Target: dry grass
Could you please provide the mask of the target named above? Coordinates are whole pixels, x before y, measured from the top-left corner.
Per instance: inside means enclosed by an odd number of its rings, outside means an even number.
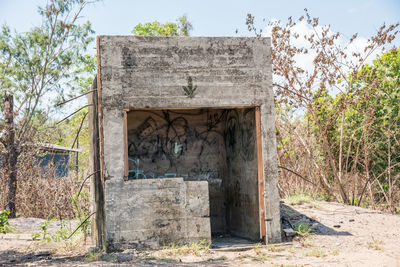
[[[86,245],[84,234],[80,232],[74,235],[69,239],[54,243],[55,244],[52,248],[52,252],[56,254],[82,254],[82,252],[86,252],[87,250],[87,243]]]
[[[382,241],[377,239],[373,239],[373,241],[368,243],[367,246],[368,249],[379,250],[383,250],[383,248],[384,242]]]
[[[313,198],[309,193],[301,191],[298,191],[293,194],[291,194],[285,197],[286,202],[291,205],[299,205],[305,203],[307,203],[313,201]]]
[[[269,261],[273,260],[273,258],[268,256],[268,255],[263,253],[259,251],[260,252],[256,252],[255,255],[245,254],[238,257],[236,258],[242,261],[240,262],[243,264],[247,263],[244,261],[248,260],[253,261]]]
[[[331,255],[336,256],[340,254],[340,250],[336,249],[335,249],[331,251],[330,254]]]
[[[318,249],[313,249],[313,250],[303,253],[304,256],[313,257],[324,257],[328,256],[326,252],[324,250]]]
[[[32,163],[21,161],[25,163],[19,165],[17,183],[16,204],[17,213],[21,216],[41,218],[72,219],[77,215],[72,203],[73,196],[79,191],[81,184],[81,179],[75,177],[74,174],[67,177],[58,178],[48,174],[53,171],[45,172],[39,167],[32,167]],[[83,193],[78,202],[79,208],[87,213],[89,212],[89,199],[87,194]],[[3,207],[4,196],[3,194],[4,190],[0,190],[0,203]],[[4,188],[4,179],[0,179],[1,183],[1,188]],[[88,182],[83,190],[88,192]]]
[[[173,257],[187,255],[192,255],[201,256],[205,255],[209,252],[210,244],[211,243],[205,240],[201,240],[201,241],[185,245],[181,245],[176,243],[171,243],[163,247],[163,248],[160,252],[161,257],[162,256],[171,256]]]
[[[319,140],[315,137],[312,125],[306,120],[300,118],[296,118],[290,111],[278,111],[276,120],[277,136],[277,145],[279,172],[279,180],[278,187],[281,198],[286,198],[290,205],[300,204],[304,202],[309,202],[314,199],[320,199],[326,201],[331,201],[344,202],[343,198],[339,190],[340,186],[335,181],[331,180],[332,175],[332,169],[328,161],[325,157]],[[346,204],[358,205],[375,209],[384,210],[400,214],[400,191],[395,189],[400,185],[399,172],[399,168],[393,168],[393,172],[389,172],[385,170],[373,172],[369,170],[371,176],[380,177],[372,182],[367,179],[365,173],[356,172],[357,168],[352,171],[347,171],[345,167],[341,177],[343,189],[347,196],[351,196]],[[388,161],[388,156],[382,151],[381,159],[384,163]],[[398,150],[398,144],[393,145],[392,151]],[[373,151],[365,150],[368,155]],[[357,165],[362,165],[366,163],[362,162]],[[391,188],[387,187],[391,184]],[[360,204],[360,197],[362,200]]]
[[[219,256],[221,257],[213,258],[208,258],[207,261],[223,261],[229,259],[225,256]]]
[[[268,251],[273,252],[280,252],[284,250],[284,247],[280,246],[277,246],[273,244],[272,245],[268,245],[267,247]]]
[[[314,243],[312,239],[310,238],[306,238],[308,239],[301,240],[300,242],[303,247],[310,247],[314,245]]]

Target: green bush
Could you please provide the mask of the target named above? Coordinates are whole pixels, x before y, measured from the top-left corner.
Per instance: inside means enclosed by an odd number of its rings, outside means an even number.
[[[6,210],[2,210],[4,211],[0,211],[0,233],[5,234],[11,232],[13,232],[15,229],[9,225],[8,217],[10,213],[10,211]]]
[[[53,234],[49,233],[48,230],[48,226],[52,223],[58,221],[55,219],[52,219],[44,221],[41,224],[41,231],[36,233],[32,234],[32,240],[36,240],[40,239],[45,242],[49,242],[51,241],[58,242],[64,240],[66,240],[70,234],[70,231],[67,229],[65,220],[61,220],[60,223],[60,229],[58,230]]]
[[[311,232],[311,228],[310,225],[302,222],[299,222],[299,223],[295,225],[294,230],[298,235],[303,237],[308,236],[309,236]]]

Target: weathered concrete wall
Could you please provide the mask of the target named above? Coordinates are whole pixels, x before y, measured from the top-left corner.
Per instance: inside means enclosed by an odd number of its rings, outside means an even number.
[[[224,38],[193,37],[189,38],[179,37],[145,37],[123,36],[100,36],[100,58],[103,102],[103,107],[107,110],[124,107],[140,108],[153,107],[167,108],[192,107],[220,107],[251,106],[262,105],[269,99],[273,99],[271,80],[271,67],[270,42],[269,38]],[[187,79],[190,75],[193,79],[193,83],[197,86],[195,98],[188,98],[181,87],[187,85]]]
[[[271,65],[270,44],[269,38],[261,38],[193,37],[189,38],[175,37],[100,36],[98,40],[101,96],[101,104],[103,113],[104,155],[104,174],[106,181],[106,201],[123,186],[124,164],[123,156],[124,146],[122,109],[156,108],[160,109],[177,108],[226,108],[259,106],[261,110],[261,120],[264,184],[264,194],[267,224],[267,237],[269,242],[276,242],[280,240],[279,196],[277,190],[277,173]],[[194,98],[187,97],[182,87],[188,85],[187,78],[191,76],[196,89]],[[107,241],[111,234],[106,219]],[[106,209],[107,218],[111,216],[110,210]],[[121,184],[113,187],[111,183]]]
[[[90,164],[89,168],[92,175],[90,182],[91,211],[93,214],[91,222],[92,244],[101,249],[105,249],[106,245],[105,234],[105,228],[104,193],[104,188],[101,180],[100,169],[100,155],[99,130],[98,107],[98,96],[96,91],[88,95],[88,124],[90,140],[89,139],[90,149]],[[92,86],[92,90],[97,90],[97,79],[94,79]]]
[[[171,242],[195,242],[201,240],[210,240],[211,235],[210,230],[208,184],[204,181],[185,181],[181,178],[167,178],[163,179],[143,179],[128,181],[106,181],[106,209],[107,247],[109,251],[133,248],[155,248]]]
[[[226,178],[225,185],[227,209],[227,229],[233,235],[259,241],[260,233],[258,191],[258,183],[257,176],[258,172],[256,146],[256,138],[255,113],[254,109],[233,109],[227,113],[225,133],[226,155],[228,174]]]

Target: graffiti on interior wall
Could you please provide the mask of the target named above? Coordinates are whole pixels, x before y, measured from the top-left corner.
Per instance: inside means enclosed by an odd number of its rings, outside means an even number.
[[[226,148],[227,152],[227,156],[228,160],[232,160],[239,155],[242,159],[246,161],[250,161],[254,159],[255,155],[255,136],[254,113],[249,109],[244,111],[241,119],[237,110],[230,110],[227,115],[225,128],[224,135]]]
[[[128,157],[129,161],[133,162],[136,167],[137,168],[131,169],[130,168],[129,172],[128,180],[136,179],[163,178],[174,178],[179,177],[188,178],[188,175],[186,174],[169,173],[165,173],[162,175],[156,176],[154,173],[150,172],[145,173],[144,170],[140,169],[140,161],[139,159],[135,159]]]
[[[227,151],[227,156],[229,157],[233,157],[231,156],[236,155],[236,151],[238,151],[238,145],[237,145],[239,129],[239,115],[237,111],[235,110],[230,110],[227,116],[225,130],[224,136],[225,138],[225,143]]]
[[[237,180],[234,187],[234,195],[233,200],[234,198],[233,205],[236,207],[241,207],[242,204],[241,199],[242,196],[241,191],[240,184],[239,180]]]
[[[156,111],[140,111],[139,118],[143,121],[128,133],[129,139],[128,154],[130,159],[141,161],[141,169],[131,161],[130,169],[135,178],[158,177],[167,177],[167,174],[182,176],[193,174],[199,175],[204,174],[211,174],[212,178],[221,177],[219,172],[221,168],[215,166],[223,163],[215,162],[222,160],[215,157],[219,156],[230,161],[238,157],[246,162],[254,159],[255,145],[255,136],[254,113],[250,109],[239,111],[234,109],[230,110],[206,110],[176,111],[172,110]]]
[[[166,110],[167,111],[146,111],[146,119],[134,129],[131,129],[128,134],[129,138],[128,152],[129,158],[141,160],[147,166],[151,165],[157,169],[151,171],[157,173],[155,177],[180,176],[188,176],[177,171],[177,164],[182,164],[185,158],[195,162],[199,173],[203,172],[212,171],[207,169],[207,154],[218,151],[219,140],[223,140],[223,131],[218,129],[222,122],[225,111],[213,112],[208,110],[188,111],[190,112]],[[130,167],[133,173],[141,173],[139,172],[134,172],[135,168],[133,163]],[[141,116],[144,115],[142,110]]]

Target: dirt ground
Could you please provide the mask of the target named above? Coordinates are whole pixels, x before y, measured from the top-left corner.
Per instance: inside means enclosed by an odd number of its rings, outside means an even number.
[[[311,234],[303,236],[285,237],[283,243],[272,245],[237,243],[233,246],[220,246],[207,249],[198,246],[170,247],[155,251],[139,251],[131,250],[113,254],[100,254],[88,253],[90,246],[88,242],[85,246],[82,236],[78,236],[68,241],[54,242],[32,241],[31,234],[40,231],[40,223],[44,220],[32,218],[19,218],[10,220],[11,225],[17,228],[16,232],[5,234],[0,234],[0,265],[35,266],[184,266],[201,266],[205,265],[224,266],[400,266],[400,216],[336,203],[320,202],[315,201],[296,205],[282,204],[281,209],[284,220],[284,226],[288,228],[289,222],[294,225],[300,222],[311,226]],[[53,223],[49,228],[50,233],[56,231],[60,225]]]

